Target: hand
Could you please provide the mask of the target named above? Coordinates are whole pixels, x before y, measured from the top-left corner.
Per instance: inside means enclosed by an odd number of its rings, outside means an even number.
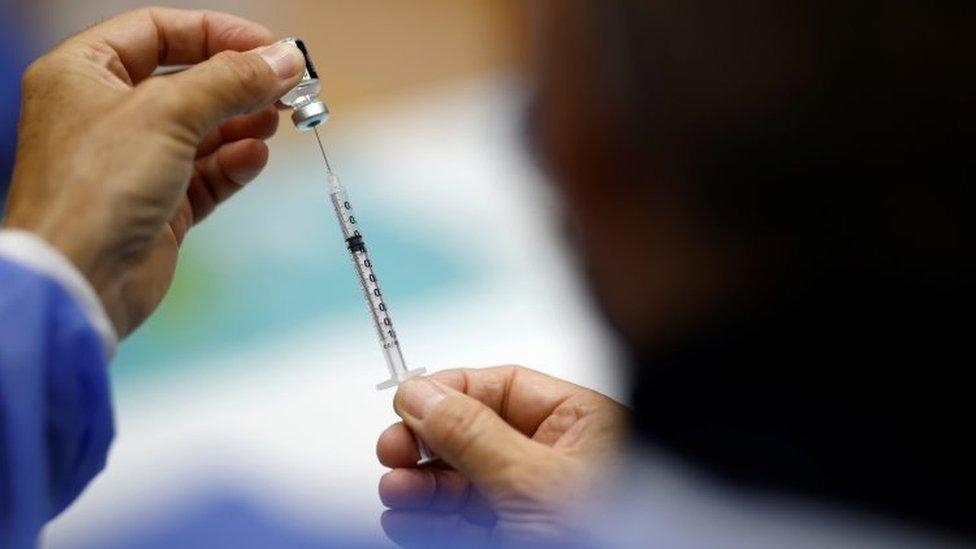
[[[275,133],[278,117],[272,103],[296,84],[304,65],[300,51],[290,46],[259,47],[274,42],[274,36],[265,27],[228,15],[210,12],[150,8],[122,15],[74,36],[34,62],[25,72],[16,161],[4,225],[33,231],[67,256],[92,283],[121,337],[139,325],[159,303],[170,285],[180,244],[189,228],[264,168],[269,152],[262,140]],[[196,65],[178,74],[150,77],[158,65]]]
[[[565,510],[582,499],[602,472],[609,468],[625,428],[627,410],[617,402],[594,391],[515,365],[490,368],[450,370],[404,382],[395,396],[394,408],[404,421],[388,428],[379,438],[377,452],[380,462],[393,469],[380,480],[380,498],[391,510],[383,514],[383,527],[390,538],[404,545],[449,541],[454,546],[546,540],[555,541],[570,533],[562,521]],[[419,452],[408,428],[419,435],[441,459],[441,465],[416,468]]]

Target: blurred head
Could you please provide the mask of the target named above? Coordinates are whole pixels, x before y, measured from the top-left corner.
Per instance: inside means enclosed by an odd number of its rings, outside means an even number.
[[[0,111],[0,218],[2,214],[9,181],[13,166],[17,120],[19,112],[18,106],[20,102],[20,76],[29,59],[21,32],[17,32],[17,24],[23,24],[14,7],[4,5],[4,9],[0,13],[0,51],[5,52],[0,58],[0,103],[3,107]]]
[[[670,342],[782,296],[853,277],[890,279],[948,287],[965,283],[963,234],[972,161],[974,90],[966,52],[974,51],[972,34],[957,22],[967,20],[965,2],[930,4],[909,1],[831,2],[808,0],[749,0],[733,3],[702,0],[547,0],[539,3],[538,98],[531,119],[538,156],[565,201],[567,220],[601,308],[630,344],[641,350]]]

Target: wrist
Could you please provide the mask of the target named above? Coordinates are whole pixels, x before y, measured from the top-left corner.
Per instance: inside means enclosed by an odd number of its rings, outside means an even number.
[[[49,212],[35,212],[18,206],[10,209],[9,214],[3,221],[1,228],[28,235],[40,241],[67,264],[72,272],[76,274],[80,281],[73,281],[73,285],[88,290],[76,292],[82,295],[91,295],[97,303],[97,308],[89,302],[89,308],[96,309],[101,313],[94,316],[107,318],[112,353],[119,336],[128,333],[122,318],[121,309],[116,302],[118,294],[117,288],[120,275],[119,261],[107,252],[108,246],[99,243],[97,228],[104,217],[92,208],[82,214],[77,212],[63,213],[54,208]]]
[[[69,262],[80,273],[99,296],[106,296],[118,278],[117,273],[121,271],[116,265],[120,262],[106,252],[106,246],[98,243],[102,240],[91,235],[98,232],[91,229],[98,226],[99,214],[87,210],[84,214],[74,212],[63,215],[44,216],[21,212],[19,208],[11,212],[2,223],[2,228],[28,233],[42,240]],[[80,226],[77,222],[80,216],[86,217],[85,227]]]
[[[54,280],[69,294],[75,299],[102,340],[106,358],[112,358],[118,339],[117,331],[106,310],[105,303],[86,277],[69,258],[47,241],[35,233],[19,228],[14,228],[5,221],[0,229],[0,257],[4,257],[28,269]]]

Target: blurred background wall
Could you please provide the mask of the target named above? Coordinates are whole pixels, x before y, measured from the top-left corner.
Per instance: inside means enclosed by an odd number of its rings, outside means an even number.
[[[376,485],[383,470],[374,457],[375,438],[392,421],[391,392],[377,393],[373,388],[386,371],[327,201],[319,153],[311,135],[297,133],[284,115],[266,172],[192,233],[185,244],[173,289],[156,315],[121,346],[112,367],[119,432],[106,470],[75,505],[45,531],[47,547],[165,547],[247,543],[251,546],[314,546],[337,530],[351,530],[363,539],[383,543]],[[410,365],[432,369],[519,363],[622,396],[612,369],[614,346],[591,311],[559,235],[558,207],[523,150],[520,119],[530,91],[524,72],[530,39],[524,5],[514,0],[261,0],[164,2],[174,7],[219,9],[262,22],[278,34],[304,37],[326,86],[323,95],[334,113],[323,134],[333,163],[355,201]],[[17,79],[25,63],[71,33],[141,4],[130,0],[41,0],[3,5],[2,43],[3,155],[1,183],[7,179],[13,145]]]
[[[392,0],[282,0],[273,2],[252,0],[184,0],[157,4],[188,9],[213,9],[229,12],[260,22],[279,34],[315,38],[315,62],[328,77],[330,100],[358,108],[363,102],[379,101],[407,90],[500,69],[508,69],[520,64],[526,49],[525,9],[516,0],[411,0],[399,2]],[[19,13],[18,27],[28,23],[31,29],[31,53],[38,53],[85,27],[124,11],[153,4],[128,0],[41,0],[32,2],[7,3]]]
[[[411,0],[403,2],[376,0],[285,0],[274,2],[251,0],[192,1],[160,2],[155,4],[188,9],[216,9],[261,22],[283,36],[316,37],[316,63],[327,76],[329,100],[343,104],[346,115],[388,100],[398,94],[491,71],[509,70],[523,65],[527,43],[527,27],[524,7],[516,0]],[[4,190],[12,156],[19,74],[28,61],[79,30],[124,11],[154,4],[125,0],[40,0],[31,2],[2,0],[2,45],[5,51],[0,62],[0,97],[4,106],[0,115],[2,154],[0,188]]]

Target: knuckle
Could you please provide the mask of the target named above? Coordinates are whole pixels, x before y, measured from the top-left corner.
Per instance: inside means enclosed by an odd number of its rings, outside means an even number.
[[[160,6],[156,5],[151,5],[138,8],[130,13],[128,16],[135,20],[148,21],[154,23],[156,16],[160,9]]]
[[[29,90],[39,85],[51,74],[51,65],[52,61],[49,53],[36,59],[27,66],[23,73],[21,81],[23,89]]]
[[[466,384],[466,377],[470,369],[454,368],[452,369],[441,370],[431,375],[431,378],[456,389],[463,390]]]
[[[163,77],[154,77],[146,80],[141,85],[142,90],[148,94],[162,97],[176,94],[176,85],[171,78]]]
[[[139,8],[132,12],[133,16],[142,17],[148,16],[152,16],[162,8],[159,5],[154,4],[145,6]]]
[[[235,89],[242,97],[255,102],[262,101],[267,94],[267,87],[268,74],[270,70],[264,62],[252,55],[245,54],[240,52],[224,51],[214,57],[229,71],[234,83]]]
[[[497,469],[494,485],[497,492],[510,497],[523,497],[527,494],[532,494],[537,491],[532,488],[536,485],[537,472],[531,463],[510,463],[504,467]]]
[[[445,445],[455,449],[458,455],[463,458],[464,454],[468,452],[481,433],[485,430],[490,420],[488,409],[479,405],[466,410],[458,406],[440,406],[444,411],[439,418],[441,438]]]
[[[140,21],[155,25],[161,24],[166,13],[173,9],[159,4],[152,4],[147,6],[143,6],[123,15],[135,21]]]
[[[185,103],[183,95],[174,81],[165,77],[159,78],[151,78],[147,80],[140,85],[140,92],[142,97],[149,103],[156,106],[164,112],[179,111]]]
[[[127,115],[137,118],[148,117],[155,119],[161,128],[175,136],[192,143],[196,134],[203,130],[197,126],[202,117],[203,103],[199,98],[200,91],[182,84],[172,77],[153,77],[139,84],[137,91],[126,105],[124,110]]]
[[[569,493],[567,486],[578,479],[578,475],[564,467],[556,456],[544,454],[538,455],[532,454],[520,460],[514,460],[498,466],[493,484],[495,493],[498,497],[511,501],[521,501],[538,506],[548,506]]]

